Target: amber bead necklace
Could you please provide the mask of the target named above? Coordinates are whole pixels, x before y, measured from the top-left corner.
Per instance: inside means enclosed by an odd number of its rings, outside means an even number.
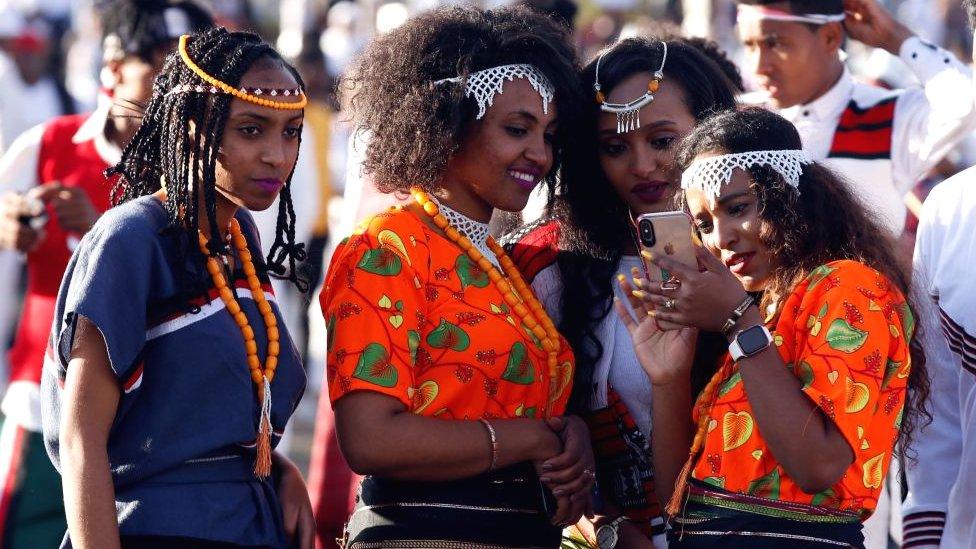
[[[207,257],[206,266],[223,303],[237,324],[243,336],[251,378],[257,389],[257,394],[261,409],[260,423],[256,446],[257,453],[254,471],[256,476],[263,478],[270,476],[271,460],[271,429],[270,416],[271,400],[270,385],[274,377],[280,351],[279,334],[276,317],[271,306],[266,297],[248,248],[247,241],[241,231],[238,221],[232,218],[229,225],[230,238],[236,250],[254,300],[263,319],[267,333],[267,353],[263,366],[258,356],[255,335],[246,315],[241,308],[233,289],[216,258],[209,255],[208,240],[200,231],[199,244],[202,252]]]
[[[414,199],[431,218],[435,226],[442,230],[447,238],[459,246],[480,269],[485,272],[502,294],[506,302],[529,330],[539,339],[543,348],[547,353],[547,368],[549,379],[549,390],[545,411],[546,418],[552,416],[553,397],[557,391],[558,355],[561,346],[559,332],[543,307],[525,281],[512,261],[497,242],[489,236],[487,242],[489,248],[495,255],[504,271],[504,275],[474,245],[468,237],[460,233],[440,212],[437,203],[425,192],[417,187],[412,187],[411,192]]]

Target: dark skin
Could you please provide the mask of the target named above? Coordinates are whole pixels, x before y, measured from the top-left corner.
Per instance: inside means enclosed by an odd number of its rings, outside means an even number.
[[[746,296],[746,291],[762,290],[776,261],[763,246],[759,237],[759,204],[748,175],[738,169],[715,201],[696,189],[686,190],[686,199],[702,237],[704,247],[697,249],[700,268],[681,264],[666,257],[650,257],[651,261],[675,274],[681,282],[679,289],[665,291],[641,278],[634,281],[640,289],[635,291],[626,280],[621,282],[636,311],[649,311],[639,319],[630,315],[618,304],[617,308],[633,337],[638,357],[654,385],[653,399],[662,398],[662,416],[655,416],[658,426],[666,420],[684,435],[670,433],[669,427],[654,432],[688,442],[679,446],[660,446],[663,453],[654,455],[656,471],[662,481],[662,500],[670,498],[677,475],[686,458],[692,435],[690,399],[675,395],[687,395],[696,329],[718,332],[731,312]],[[837,428],[803,392],[800,380],[787,369],[779,353],[772,347],[737,362],[761,434],[784,469],[803,491],[812,494],[828,489],[840,480],[854,459],[854,452]],[[764,322],[760,312],[754,304],[743,316],[732,333]],[[658,327],[658,320],[682,326],[677,329],[663,330]],[[664,306],[667,298],[676,300],[672,309]],[[736,265],[736,257],[749,257],[745,263]]]
[[[811,102],[826,93],[840,78],[844,67],[837,53],[846,35],[869,46],[882,48],[894,55],[898,55],[901,44],[913,34],[874,0],[845,0],[844,7],[847,17],[843,23],[837,22],[813,27],[805,23],[765,20],[743,19],[739,24],[739,36],[746,54],[745,67],[753,72],[761,88],[770,93],[769,102],[778,109]],[[769,4],[769,8],[790,12],[789,3],[782,2]]]
[[[98,218],[98,213],[85,191],[75,187],[66,187],[57,181],[49,181],[31,189],[24,195],[14,192],[6,193],[0,200],[0,249],[14,249],[24,253],[29,253],[38,247],[46,235],[43,229],[33,229],[17,220],[21,216],[31,214],[31,204],[38,200],[51,206],[58,224],[68,232],[80,237],[88,231]],[[104,68],[111,74],[113,103],[104,131],[106,139],[121,150],[135,134],[141,122],[139,105],[145,105],[152,93],[152,80],[162,67],[164,58],[170,48],[160,47],[153,52],[149,60],[130,54],[120,60],[107,62]]]
[[[495,208],[515,212],[525,207],[531,189],[519,182],[518,177],[533,177],[537,183],[551,169],[553,161],[552,138],[557,117],[554,104],[545,113],[539,95],[523,78],[505,83],[504,93],[496,95],[483,119],[473,122],[457,154],[451,159],[435,194],[443,204],[476,220],[487,222]],[[415,415],[393,397],[363,391],[350,393],[334,404],[337,435],[344,455],[355,472],[411,481],[448,481],[470,477],[487,472],[491,461],[490,440],[485,426],[476,421],[449,421]],[[527,419],[492,419],[499,447],[496,469],[528,461],[534,463],[541,479],[557,498],[558,507],[552,519],[553,524],[573,524],[585,513],[592,513],[589,491],[594,478],[583,471],[594,471],[594,461],[586,425],[577,416],[543,420]],[[405,206],[434,232],[443,234],[416,203]]]
[[[64,387],[64,408],[60,428],[62,473],[68,529],[73,545],[80,548],[117,548],[119,543],[114,491],[106,449],[110,432],[116,416],[120,393],[119,381],[111,370],[103,337],[97,328],[82,316],[79,320]],[[297,159],[302,110],[276,110],[233,99],[218,159],[217,176],[217,219],[219,227],[225,227],[240,207],[259,211],[270,207],[281,188],[270,191],[255,181],[278,178],[283,182]],[[304,549],[314,548],[315,525],[305,483],[298,468],[283,456],[274,453],[272,462],[280,477],[277,489],[286,535]],[[241,86],[253,87],[294,88],[298,83],[282,65],[257,63],[242,77]],[[202,214],[200,229],[209,234],[207,218]],[[159,191],[157,199],[166,200],[165,191]],[[200,194],[201,213],[205,211]]]
[[[598,123],[599,155],[601,167],[606,178],[633,215],[666,211],[672,209],[671,202],[680,175],[674,170],[674,145],[692,130],[695,124],[694,114],[688,108],[684,91],[679,85],[665,78],[652,103],[639,110],[640,128],[621,134],[617,133],[617,116],[612,113],[601,113]],[[645,92],[652,77],[648,72],[639,72],[626,78],[608,91],[607,100],[613,103],[627,103]],[[653,546],[652,542],[633,522],[625,521],[618,525],[618,547],[636,548]],[[604,513],[583,528],[584,534],[592,540],[600,527],[611,522],[623,513],[605,502]],[[622,250],[633,255],[637,250],[631,235],[623,235]],[[652,191],[648,193],[633,192],[642,189]]]

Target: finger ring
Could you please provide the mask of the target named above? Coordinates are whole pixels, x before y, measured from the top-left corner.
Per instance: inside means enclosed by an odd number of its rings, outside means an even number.
[[[668,309],[673,309],[675,305],[675,300],[672,298],[667,298],[664,303],[664,307]]]
[[[672,275],[667,279],[661,282],[660,287],[661,291],[666,291],[675,290],[679,289],[681,285],[681,281]]]

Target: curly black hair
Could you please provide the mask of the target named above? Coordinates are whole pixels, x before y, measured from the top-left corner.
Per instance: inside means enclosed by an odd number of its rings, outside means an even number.
[[[465,97],[463,84],[434,84],[439,80],[456,77],[464,79],[473,72],[506,64],[531,64],[540,70],[555,87],[555,104],[559,118],[555,142],[555,162],[545,181],[554,186],[560,158],[559,148],[573,132],[573,122],[582,94],[577,75],[576,57],[565,27],[523,5],[495,10],[484,10],[468,7],[445,7],[426,12],[407,21],[404,25],[377,39],[368,47],[341,85],[353,110],[353,119],[357,130],[368,132],[369,142],[365,152],[364,170],[373,175],[377,187],[383,192],[404,191],[415,185],[433,191],[449,160],[457,151],[478,110],[473,99]]]
[[[190,185],[168,185],[165,206],[169,220],[168,228],[176,238],[183,258],[197,258],[196,264],[202,267],[203,257],[194,236],[199,228],[198,196],[202,192],[211,234],[220,234],[216,218],[216,167],[218,153],[233,98],[225,94],[195,93],[167,93],[177,86],[203,82],[182,60],[178,52],[173,52],[167,57],[163,69],[154,81],[153,92],[140,127],[131,142],[125,147],[120,162],[106,171],[106,177],[122,174],[112,191],[112,206],[160,191],[163,181],[189,181]],[[245,73],[257,63],[271,63],[285,68],[304,89],[304,83],[296,70],[256,34],[245,32],[231,32],[219,27],[192,36],[187,47],[189,56],[207,73],[236,88]],[[265,263],[270,273],[295,283],[303,292],[306,284],[297,277],[296,265],[305,259],[304,245],[295,242],[295,217],[290,188],[294,167],[281,191],[275,239]],[[180,282],[183,302],[187,302],[202,291],[199,281],[190,273]],[[217,237],[209,240],[209,251],[212,256],[228,252],[228,245]]]
[[[760,310],[779,309],[794,287],[806,278],[817,267],[831,261],[846,259],[858,261],[880,272],[898,288],[906,298],[913,318],[918,318],[917,307],[910,289],[910,274],[896,254],[897,247],[887,231],[863,206],[839,176],[818,164],[804,167],[797,194],[777,172],[765,165],[748,169],[758,198],[761,226],[760,237],[776,261],[766,290],[761,297]],[[717,114],[702,122],[682,143],[677,155],[677,165],[684,170],[698,155],[708,153],[737,153],[765,150],[802,150],[799,133],[786,119],[763,108],[752,107]],[[920,343],[920,327],[916,326],[915,334],[910,343],[911,367],[903,420],[898,439],[903,450],[910,448],[912,433],[932,417],[926,408],[930,385],[924,355]],[[702,360],[696,356],[695,366],[714,365],[718,357]]]
[[[562,281],[560,332],[567,338],[576,354],[576,379],[570,401],[571,410],[587,410],[593,371],[603,354],[604,346],[597,334],[598,324],[611,312],[613,293],[612,280],[623,252],[623,240],[633,232],[628,209],[604,174],[600,164],[597,127],[601,108],[591,99],[581,115],[579,133],[567,147],[559,195],[551,197],[555,216],[560,222],[560,252],[557,260]],[[696,120],[701,120],[715,112],[736,107],[736,84],[729,81],[724,70],[694,43],[680,37],[667,37],[668,57],[664,67],[664,85],[680,89],[686,105]],[[605,51],[600,66],[600,83],[604,93],[608,93],[621,82],[639,72],[654,73],[660,66],[663,49],[660,38],[636,37],[620,41]],[[581,81],[591,88],[595,78],[596,58],[582,70]]]

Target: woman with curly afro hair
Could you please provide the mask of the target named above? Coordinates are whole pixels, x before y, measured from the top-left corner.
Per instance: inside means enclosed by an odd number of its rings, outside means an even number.
[[[561,525],[573,523],[588,510],[594,463],[585,426],[579,418],[562,417],[571,391],[574,363],[573,354],[511,261],[488,234],[487,224],[494,210],[520,211],[538,183],[553,184],[561,151],[582,96],[576,75],[576,60],[565,29],[524,7],[488,11],[454,7],[427,12],[372,43],[345,84],[357,129],[369,135],[364,168],[384,192],[410,193],[414,200],[364,220],[359,230],[339,245],[330,265],[321,301],[329,332],[328,381],[340,448],[354,472],[366,475],[346,533],[350,546],[423,546],[433,540],[467,546],[558,547]]]

